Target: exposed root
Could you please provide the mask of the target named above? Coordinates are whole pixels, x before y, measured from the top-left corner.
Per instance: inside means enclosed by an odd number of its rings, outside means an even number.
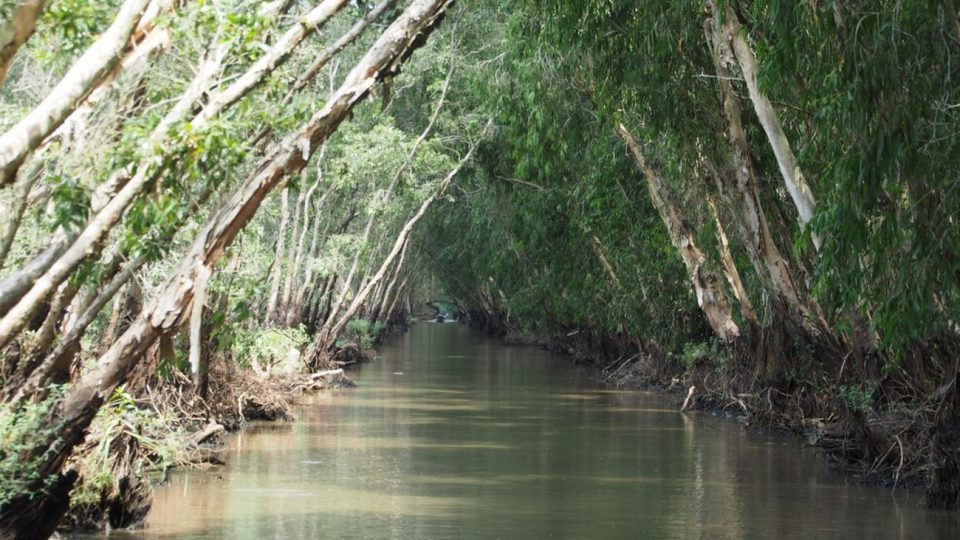
[[[616,361],[609,364],[604,379],[619,387],[632,388],[655,387],[679,393],[696,386],[695,395],[687,394],[680,409],[695,408],[730,412],[741,417],[742,424],[757,429],[785,430],[805,437],[808,442],[820,448],[831,464],[864,482],[915,489],[930,485],[937,463],[932,426],[936,425],[937,400],[944,396],[923,394],[920,390],[891,379],[883,382],[884,399],[862,412],[851,412],[835,386],[828,379],[771,383],[746,362],[717,365],[711,361],[698,362],[683,371],[676,363],[653,355],[645,355],[634,362]],[[940,446],[955,448],[960,446],[948,441]],[[953,440],[950,436],[941,435],[942,441]]]

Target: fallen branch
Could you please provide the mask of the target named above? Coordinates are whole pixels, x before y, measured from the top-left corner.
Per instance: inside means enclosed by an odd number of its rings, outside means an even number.
[[[195,445],[199,445],[213,437],[225,431],[225,427],[217,422],[211,420],[209,424],[203,429],[195,433],[191,437],[191,442]]]
[[[337,375],[342,375],[345,371],[341,368],[337,368],[339,369],[326,370],[314,373],[310,375],[310,380],[316,380],[321,378],[330,377]]]
[[[696,386],[691,386],[688,391],[686,398],[685,398],[679,412],[684,412],[690,404],[690,402],[696,391]]]

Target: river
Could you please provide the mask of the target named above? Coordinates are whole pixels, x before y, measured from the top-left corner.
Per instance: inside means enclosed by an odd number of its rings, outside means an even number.
[[[795,438],[749,434],[735,422],[703,413],[678,414],[677,395],[609,390],[598,383],[595,372],[574,367],[569,360],[537,349],[509,347],[455,324],[419,324],[381,350],[378,358],[350,375],[360,387],[305,398],[296,409],[296,422],[256,424],[229,439],[222,456],[228,465],[207,471],[180,470],[157,493],[145,530],[121,534],[126,538],[228,538],[232,539],[375,538],[959,538],[958,514],[923,510],[919,494],[860,486],[827,468],[821,458]]]

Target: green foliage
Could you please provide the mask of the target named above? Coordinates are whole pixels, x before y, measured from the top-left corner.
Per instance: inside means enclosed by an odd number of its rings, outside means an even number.
[[[47,39],[58,38],[56,49],[45,49],[52,53],[55,51],[57,56],[64,54],[71,56],[82,54],[89,46],[98,34],[107,28],[115,16],[122,0],[57,0],[49,3],[44,11],[37,34]]]
[[[310,338],[302,326],[291,328],[260,330],[242,333],[237,335],[233,347],[233,355],[241,365],[249,365],[252,361],[256,361],[262,365],[270,366],[279,361],[286,359],[291,349],[300,350],[309,343]]]
[[[697,363],[705,361],[712,357],[717,351],[716,342],[700,342],[698,343],[688,343],[684,344],[682,355],[680,357],[683,366],[688,369],[693,368]]]
[[[369,321],[364,319],[354,319],[347,323],[340,345],[341,347],[346,343],[355,343],[360,349],[367,350],[372,349],[376,338],[385,328],[385,324],[379,321],[373,324]]]
[[[64,392],[64,387],[54,387],[46,399],[39,403],[30,403],[13,410],[9,404],[0,404],[0,508],[19,495],[39,496],[55,478],[55,474],[42,479],[39,468],[44,462],[47,456],[56,450],[56,442],[50,446],[49,442],[56,439],[59,427],[47,427],[47,421],[54,405]],[[42,487],[40,492],[33,491],[39,483]],[[46,452],[36,453],[38,448],[47,448]]]
[[[49,215],[53,230],[60,227],[70,230],[83,225],[87,219],[91,197],[90,190],[76,178],[69,176],[54,176],[50,178],[51,188],[51,204],[52,210]]]
[[[840,394],[852,412],[865,413],[872,409],[877,388],[877,383],[871,380],[859,385],[842,385],[840,388]]]

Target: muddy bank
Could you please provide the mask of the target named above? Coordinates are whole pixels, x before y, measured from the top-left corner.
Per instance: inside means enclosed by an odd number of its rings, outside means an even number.
[[[165,481],[170,471],[176,467],[207,468],[222,465],[219,453],[225,435],[242,429],[250,421],[294,421],[293,404],[304,395],[355,385],[346,373],[352,365],[369,360],[375,353],[375,347],[405,332],[412,323],[404,317],[395,317],[368,336],[348,335],[322,362],[329,368],[306,374],[283,366],[292,363],[283,358],[267,363],[254,361],[242,368],[233,362],[214,362],[211,368],[205,393],[212,398],[203,398],[188,376],[176,369],[162,375],[154,372],[130,385],[111,400],[92,428],[83,447],[78,450],[67,469],[67,475],[74,480],[69,510],[56,530],[63,533],[108,531],[119,528],[139,528],[143,523],[153,502],[153,487]]]
[[[152,504],[154,486],[165,481],[170,471],[178,467],[205,468],[223,464],[218,452],[225,434],[243,429],[247,422],[255,420],[292,421],[292,403],[304,394],[353,385],[341,369],[309,374],[270,375],[229,364],[217,364],[210,373],[209,394],[217,399],[202,399],[186,375],[175,371],[162,380],[158,376],[146,382],[135,395],[119,391],[99,415],[82,447],[78,449],[67,467],[67,475],[75,478],[69,509],[56,530],[63,533],[107,531],[118,528],[136,528],[142,525]]]

